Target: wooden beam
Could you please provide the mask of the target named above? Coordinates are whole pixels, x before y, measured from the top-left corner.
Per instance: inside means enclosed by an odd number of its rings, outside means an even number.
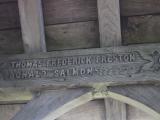
[[[160,64],[158,60],[160,56],[160,48],[159,44],[151,44],[149,45],[141,45],[120,47],[116,47],[92,49],[76,50],[62,51],[58,51],[47,53],[43,53],[28,55],[19,55],[4,57],[0,59],[1,70],[0,85],[1,88],[20,87],[30,89],[42,88],[51,87],[60,87],[64,86],[68,87],[81,86],[91,86],[95,84],[104,84],[108,85],[145,83],[151,83],[149,82],[155,83],[160,82],[159,78],[160,76]]]
[[[20,12],[21,24],[23,40],[24,48],[25,48],[25,52],[28,53],[45,52],[46,50],[45,40],[44,29],[44,24],[42,10],[41,0],[18,0],[19,12]]]
[[[120,16],[119,0],[98,0],[98,11],[99,21],[100,39],[100,43],[101,47],[106,47],[111,46],[115,47],[119,45],[121,45],[122,41],[121,37]],[[126,120],[126,104],[120,102],[112,99],[111,98],[107,98],[105,99],[106,115],[106,120]]]

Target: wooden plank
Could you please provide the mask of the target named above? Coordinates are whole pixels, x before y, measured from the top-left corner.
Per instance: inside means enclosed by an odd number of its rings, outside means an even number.
[[[20,55],[4,57],[0,59],[2,69],[1,70],[0,87],[11,87],[15,86],[19,87],[36,88],[47,87],[57,86],[55,87],[65,86],[72,87],[75,85],[89,85],[101,83],[105,84],[121,84],[142,83],[155,82],[159,82],[159,75],[160,69],[158,60],[160,52],[160,48],[159,44],[152,44],[148,45],[142,45],[121,47],[117,47],[93,49],[76,50],[64,51],[58,51],[50,53],[42,53],[36,54]],[[70,60],[67,63],[66,60]],[[71,72],[66,72],[69,70]]]
[[[78,106],[88,102],[88,101],[92,100],[91,94],[90,94],[88,89],[69,89],[71,90],[66,90],[50,91],[43,93],[40,97],[36,98],[32,101],[27,104],[20,112],[20,113],[15,116],[12,120],[53,120],[57,118],[70,110]]]
[[[90,48],[94,48],[99,47],[99,38],[98,29],[98,25],[97,21],[90,21],[88,22],[71,23],[69,24],[57,25],[47,26],[46,29],[46,42],[48,51],[58,50],[75,49]]]
[[[56,1],[58,0],[44,0],[43,3],[43,7],[45,24],[47,25],[51,25],[77,22],[83,22],[93,20],[97,20],[97,13],[96,4],[96,0],[71,0],[67,1],[63,0]],[[17,2],[11,2],[13,3],[4,4],[0,4],[0,18],[2,18],[0,22],[0,29],[3,30],[3,29],[16,28],[20,26],[19,22],[18,7]],[[9,13],[7,14],[6,15],[6,10]],[[15,11],[12,10],[14,9]]]
[[[100,39],[100,45],[104,47],[110,46],[114,46],[121,45],[121,36],[120,19],[119,2],[118,0],[98,0],[98,9],[99,23]]]
[[[92,48],[99,47],[99,42],[98,25],[97,21],[87,21],[89,22],[69,23],[71,24],[55,25],[47,26],[45,27],[46,39],[46,43],[48,51],[59,50],[69,49],[88,48]],[[24,53],[22,40],[21,31],[18,29],[14,29],[12,30],[6,30],[0,31],[0,54],[2,55],[11,54],[15,54]],[[10,44],[11,42],[15,42],[17,44]]]
[[[5,4],[0,4],[0,30],[7,29],[9,29],[18,28],[20,25],[19,15],[18,12],[19,14],[18,9],[18,4],[15,2],[11,3]]]
[[[159,37],[160,32],[159,31],[160,25],[159,20],[160,22],[160,16],[158,15],[147,15],[149,16],[145,16],[129,17],[124,17],[122,20],[122,25],[123,29],[122,30],[123,39],[124,41],[122,42],[126,45],[129,44],[146,43],[155,43],[160,42],[160,35]]]
[[[20,30],[18,29],[14,29],[12,30],[8,30],[0,31],[0,55],[15,54],[20,54],[20,53],[22,54],[24,52],[23,47],[22,39]],[[10,44],[12,43],[17,43],[15,44]]]
[[[144,111],[150,115],[155,119],[160,119],[160,106],[159,102],[160,98],[159,91],[160,93],[160,88],[157,84],[157,86],[153,85],[134,85],[130,86],[128,85],[126,86],[121,86],[111,87],[107,89],[111,92],[108,92],[109,97],[110,96],[112,96],[112,98],[116,99],[129,104],[138,108],[143,111]]]
[[[11,2],[16,2],[18,0],[0,0],[0,3],[6,3],[4,4],[8,3],[7,4]]]
[[[160,13],[160,7],[159,9],[160,4],[160,1],[156,0],[137,0],[139,1],[135,0],[121,0],[120,4],[121,6],[121,12],[123,16],[131,16],[142,15],[153,14]]]
[[[44,29],[43,18],[42,11],[41,0],[20,0],[18,1],[20,16],[21,20],[21,24],[22,32],[23,41],[25,52],[30,53],[37,52],[42,51],[40,52],[45,52],[46,50],[45,40]]]
[[[54,24],[66,23],[75,22],[80,22],[85,21],[96,20],[97,18],[96,0],[63,0],[43,0],[44,8],[44,14],[45,22],[47,25]]]

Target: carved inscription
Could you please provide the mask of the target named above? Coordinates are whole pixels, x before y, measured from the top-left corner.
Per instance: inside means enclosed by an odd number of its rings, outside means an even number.
[[[6,80],[18,80],[37,79],[41,78],[48,79],[58,78],[73,77],[77,77],[98,76],[104,76],[106,75],[111,76],[115,75],[120,76],[120,75],[125,76],[131,77],[131,76],[140,72],[144,65],[145,64],[150,61],[144,59],[140,54],[141,53],[134,51],[136,52],[120,53],[114,53],[98,54],[70,56],[43,58],[29,59],[11,60],[6,62],[2,62],[1,65],[1,77]]]

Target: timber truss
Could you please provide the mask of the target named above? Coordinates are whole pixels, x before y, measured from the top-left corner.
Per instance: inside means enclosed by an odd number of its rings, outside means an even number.
[[[75,50],[61,51],[46,53],[34,53],[37,52],[42,52],[46,51],[45,45],[42,13],[41,8],[41,0],[19,0],[19,5],[24,44],[26,53],[30,53],[28,54],[20,55],[4,56],[0,58],[0,99],[1,103],[13,102],[17,103],[19,102],[31,100],[12,120],[52,120],[58,118],[63,114],[76,107],[94,99],[111,98],[127,103],[144,111],[151,115],[158,120],[160,120],[160,52],[160,44],[141,45],[121,47],[95,48],[96,49]],[[118,0],[98,0],[99,18],[100,25],[101,47],[105,47],[107,43],[110,47],[113,39],[116,40],[115,44],[119,45],[121,39],[120,30],[119,3]],[[109,14],[107,10],[108,6],[110,10],[114,10]],[[110,27],[104,25],[106,21],[113,24],[106,24]],[[108,14],[110,18],[106,18],[104,14]],[[107,30],[112,26],[113,31]],[[35,9],[30,9],[30,4]],[[113,36],[109,36],[111,31]]]

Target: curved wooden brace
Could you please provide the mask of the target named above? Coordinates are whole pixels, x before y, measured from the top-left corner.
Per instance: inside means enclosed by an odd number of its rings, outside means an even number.
[[[136,107],[146,112],[154,117],[155,119],[160,120],[160,89],[158,86],[148,85],[142,85],[144,86],[138,85],[133,85],[131,86],[121,86],[109,87],[108,90],[99,90],[79,89],[75,89],[59,91],[54,91],[56,92],[50,91],[45,93],[41,96],[32,101],[26,106],[22,109],[22,111],[15,116],[12,120],[53,120],[59,117],[65,113],[78,106],[86,103],[94,99],[99,99],[109,97],[131,105]]]
[[[149,114],[155,118],[155,119],[160,120],[160,86],[148,85],[133,85],[131,86],[121,86],[111,87],[109,88],[108,97],[110,97],[112,98],[128,104],[133,106]]]
[[[86,103],[92,100],[92,94],[89,89],[85,89],[85,88],[83,89],[73,89],[63,90],[51,91],[47,91],[38,97],[28,103],[12,120],[53,120],[59,117],[65,113],[76,107]]]

